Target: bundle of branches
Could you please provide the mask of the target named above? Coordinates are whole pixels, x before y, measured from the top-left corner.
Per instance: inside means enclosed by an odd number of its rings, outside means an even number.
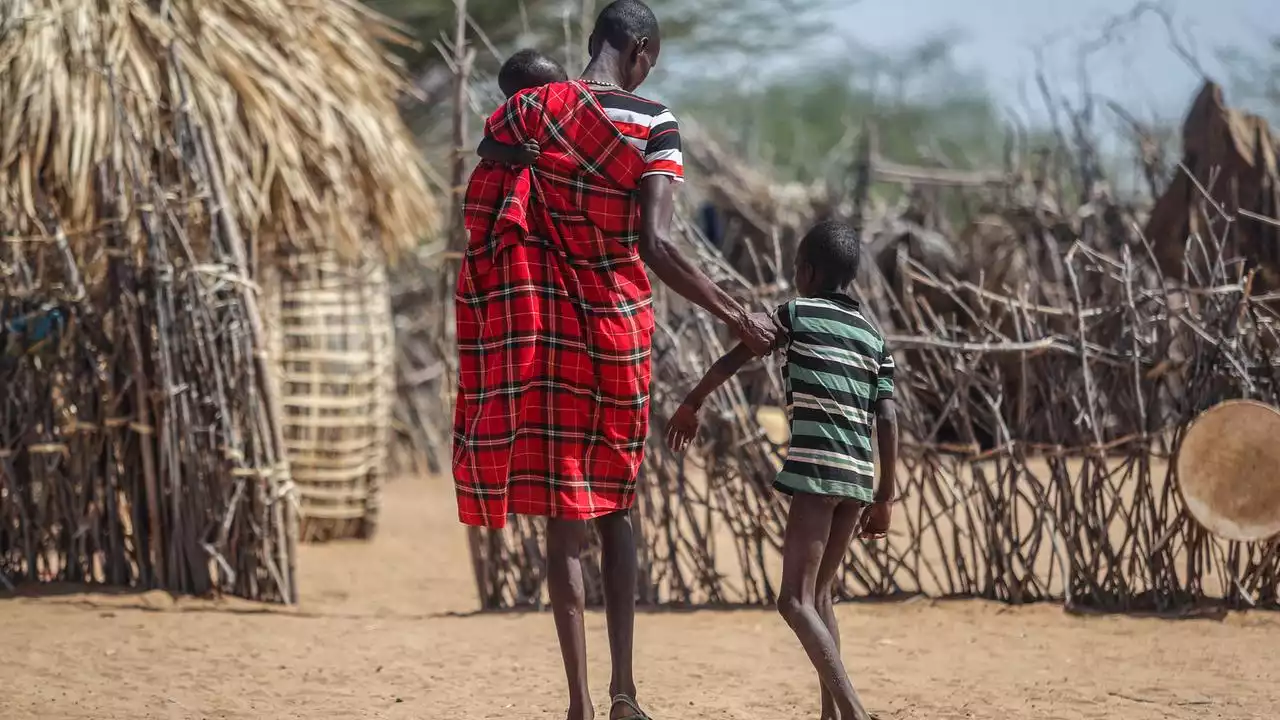
[[[295,516],[275,389],[254,285],[256,262],[301,249],[329,250],[353,258],[372,238],[390,250],[432,228],[437,215],[394,103],[400,77],[386,62],[376,40],[392,33],[357,3],[327,2],[304,6],[273,0],[66,3],[22,0],[0,4],[0,257],[5,358],[0,375],[0,582],[70,580],[198,592],[220,590],[253,598],[292,601]]]

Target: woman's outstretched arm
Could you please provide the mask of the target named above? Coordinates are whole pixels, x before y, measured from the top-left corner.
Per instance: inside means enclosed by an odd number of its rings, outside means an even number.
[[[767,315],[750,313],[739,303],[713,282],[685,257],[677,251],[670,241],[670,232],[674,210],[674,184],[669,176],[654,174],[642,178],[640,191],[641,213],[640,254],[646,265],[652,269],[659,279],[683,297],[705,309],[727,324],[747,347],[756,355],[766,355],[773,346],[776,332],[773,323]]]

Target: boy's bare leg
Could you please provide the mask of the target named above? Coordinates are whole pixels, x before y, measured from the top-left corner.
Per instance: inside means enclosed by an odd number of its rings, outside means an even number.
[[[635,699],[636,687],[633,671],[634,619],[637,576],[637,558],[632,524],[629,511],[621,511],[599,518],[596,522],[602,545],[602,570],[612,670],[609,692],[611,699],[621,693]],[[622,704],[611,710],[611,718],[616,713],[623,717],[630,712]]]
[[[817,609],[816,596],[818,575],[828,544],[837,502],[828,498],[798,492],[792,499],[785,534],[783,576],[778,609],[800,641],[826,689],[831,693],[842,720],[872,720],[861,703],[847,675],[835,640]]]
[[[585,595],[580,557],[586,541],[588,527],[585,521],[549,519],[547,525],[547,572],[548,590],[569,689],[569,707],[567,720],[592,720],[594,716],[588,685],[584,616]]]
[[[854,501],[843,501],[834,510],[828,542],[819,567],[816,589],[816,603],[818,611],[833,639],[838,652],[841,647],[840,635],[834,611],[833,598],[834,583],[846,554],[860,526],[863,505]],[[836,707],[834,696],[820,682],[822,701],[822,720],[840,720],[841,716]]]

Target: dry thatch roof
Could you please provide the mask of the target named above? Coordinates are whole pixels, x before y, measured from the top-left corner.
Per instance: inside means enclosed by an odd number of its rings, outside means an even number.
[[[353,0],[94,0],[6,0],[0,3],[0,214],[27,214],[34,222],[37,212],[54,211],[69,235],[92,235],[99,222],[99,170],[119,173],[136,187],[151,181],[138,162],[165,165],[163,154],[182,144],[176,118],[186,112],[208,133],[234,215],[260,252],[275,245],[334,248],[348,255],[372,240],[391,250],[432,231],[439,215],[423,178],[420,156],[394,105],[403,80],[377,41],[396,38],[389,25]],[[129,145],[150,149],[152,157],[130,157]]]

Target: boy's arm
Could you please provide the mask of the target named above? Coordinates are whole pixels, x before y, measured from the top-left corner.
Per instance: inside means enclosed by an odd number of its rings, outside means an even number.
[[[896,413],[894,373],[895,365],[892,355],[885,349],[878,372],[876,383],[876,400],[874,406],[879,466],[879,480],[873,496],[873,503],[866,512],[861,535],[865,539],[877,539],[886,537],[891,525],[892,502],[896,500],[896,475],[899,435]]]
[[[477,153],[481,159],[512,166],[525,167],[535,163],[539,154],[538,146],[531,142],[520,145],[507,145],[486,136],[481,141],[477,149]]]
[[[891,353],[887,347],[883,348],[881,361],[877,372],[875,414],[880,467],[880,479],[874,498],[876,502],[885,503],[895,499],[895,482],[898,448],[898,429],[895,399],[895,384],[896,364]]]
[[[895,499],[896,472],[898,448],[898,426],[896,414],[896,403],[892,397],[877,400],[875,408],[877,441],[879,465],[879,479],[874,498],[876,503],[885,503]]]
[[[891,524],[892,504],[895,500],[895,489],[898,443],[898,428],[895,403],[891,395],[876,400],[875,407],[877,442],[879,457],[879,481],[873,497],[873,502],[865,512],[860,537],[869,540],[886,538]]]
[[[754,352],[743,343],[738,343],[735,347],[714,363],[701,380],[687,395],[683,403],[696,411],[701,407],[707,397],[735,374],[751,359],[755,356]]]
[[[669,421],[666,435],[668,446],[675,451],[683,451],[696,436],[698,429],[698,412],[707,396],[731,377],[747,362],[754,356],[754,352],[743,343],[739,343],[727,354],[715,362],[701,380],[688,394]]]

